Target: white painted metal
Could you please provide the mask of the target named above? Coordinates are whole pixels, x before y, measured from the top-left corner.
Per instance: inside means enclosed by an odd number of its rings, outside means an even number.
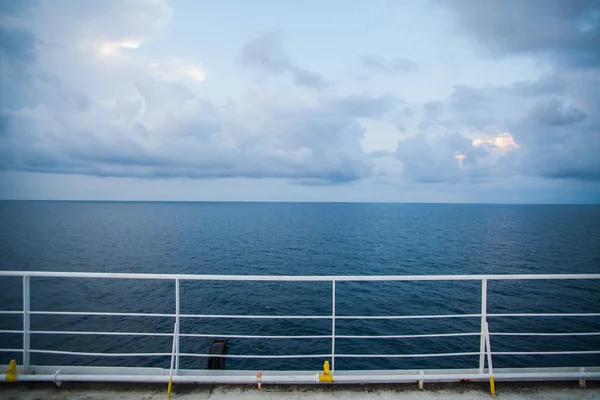
[[[317,358],[321,358],[325,359],[330,357],[332,355],[330,354],[294,355],[231,355],[229,354],[223,355],[205,354],[191,353],[180,353],[180,356],[193,357],[200,357],[204,358],[211,357],[227,358],[250,359],[286,359]]]
[[[274,275],[205,275],[183,274],[155,274],[133,273],[107,273],[73,272],[27,271],[0,271],[0,276],[19,276],[42,277],[71,278],[131,279],[170,280],[178,279],[183,280],[243,281],[319,281],[330,282],[334,280],[339,281],[453,281],[470,280],[479,281],[483,279],[492,280],[549,280],[553,279],[562,280],[569,279],[573,280],[600,279],[600,274],[536,274],[484,275],[406,275],[400,276],[396,275],[350,276],[296,276]]]
[[[480,348],[479,369],[479,373],[483,373],[484,369],[485,359],[485,345],[484,324],[486,323],[487,319],[486,315],[487,311],[487,279],[481,279],[481,305],[480,342]]]
[[[140,317],[175,317],[175,314],[155,313],[135,313],[113,312],[83,312],[61,311],[31,311],[30,314],[35,315],[60,315],[99,316],[117,316]]]
[[[408,338],[418,338],[441,337],[448,337],[471,336],[478,336],[481,334],[478,332],[474,332],[472,333],[456,333],[434,334],[426,334],[404,335],[336,335],[336,338],[341,339],[385,339]]]
[[[175,326],[174,335],[175,357],[175,375],[179,370],[179,339],[180,335],[179,331],[180,323],[180,280],[175,278]]]
[[[484,325],[484,333],[486,348],[487,356],[488,368],[488,372],[490,377],[493,376],[492,352],[490,343],[489,326],[487,322],[485,322]]]
[[[341,358],[415,358],[438,357],[447,357],[466,356],[470,356],[479,355],[479,352],[457,352],[455,353],[435,353],[413,354],[337,354],[336,357]]]
[[[531,313],[509,314],[491,314],[487,314],[488,317],[593,317],[600,316],[600,313]]]
[[[31,353],[108,357],[171,356],[171,369],[165,373],[163,369],[147,369],[160,372],[156,376],[142,373],[131,375],[138,368],[111,367],[56,367],[61,371],[60,380],[147,382],[166,382],[171,375],[174,382],[237,383],[256,383],[255,373],[246,374],[242,371],[211,371],[206,375],[197,375],[201,370],[180,374],[179,357],[215,357],[209,354],[181,353],[179,347],[179,337],[215,337],[257,339],[331,339],[331,354],[265,355],[220,355],[216,357],[256,359],[331,358],[331,370],[335,372],[335,358],[410,358],[480,356],[479,370],[449,370],[445,373],[433,373],[420,374],[416,371],[387,371],[378,373],[374,371],[336,371],[335,383],[434,381],[454,381],[459,379],[486,380],[492,373],[492,356],[497,355],[535,355],[600,354],[600,350],[536,352],[492,352],[490,348],[490,336],[596,336],[600,332],[548,333],[524,332],[512,333],[506,332],[490,333],[487,319],[495,317],[598,317],[600,313],[547,313],[495,314],[487,313],[487,280],[600,279],[600,274],[534,275],[448,275],[426,276],[253,276],[223,275],[131,274],[0,271],[0,276],[23,276],[23,310],[0,311],[0,314],[23,314],[23,330],[0,330],[0,334],[23,334],[23,349],[0,349],[0,352],[23,352],[23,364],[19,380],[57,380],[56,374],[27,374],[34,369],[46,367],[30,367],[29,357]],[[332,315],[237,315],[181,314],[180,305],[180,280],[261,281],[308,281],[332,283]],[[481,314],[473,314],[369,316],[336,316],[336,281],[454,281],[482,281]],[[144,279],[173,280],[175,284],[175,313],[144,313],[45,311],[30,311],[30,281],[31,277],[126,279]],[[179,330],[181,318],[297,319],[331,319],[332,326],[331,335],[259,335],[181,334]],[[173,348],[171,353],[99,353],[36,349],[30,349],[30,338],[31,334],[61,335],[164,336],[173,337]],[[458,336],[477,336],[481,337],[480,352],[431,353],[427,354],[335,354],[335,339],[391,339]],[[481,318],[481,332],[409,335],[336,335],[336,319],[382,319],[469,318]],[[76,315],[174,318],[174,333],[129,332],[31,331],[30,315]],[[600,369],[592,371],[559,371],[541,368],[534,371],[523,369],[501,371],[494,374],[496,380],[531,379],[600,379]],[[303,372],[292,374],[265,371],[261,383],[318,383],[318,373]],[[487,355],[488,373],[484,373],[485,355]],[[117,370],[124,371],[118,374],[111,373]],[[97,371],[84,374],[78,372]]]
[[[332,282],[332,325],[331,332],[332,330],[331,339],[331,361],[332,359],[331,368],[332,374],[335,370],[335,340],[336,336],[335,331],[336,306],[336,282],[334,279]]]
[[[72,335],[98,335],[105,336],[103,335],[124,336],[158,336],[156,337],[164,336],[171,337],[174,335],[171,333],[164,333],[142,332],[119,332],[115,331],[107,332],[97,331],[93,332],[89,331],[52,331],[30,331],[30,334],[39,334]],[[16,331],[19,332],[23,331]]]
[[[337,319],[424,319],[447,318],[465,318],[480,317],[482,314],[450,314],[446,315],[416,315],[394,316],[336,316]]]
[[[585,354],[600,354],[600,350],[587,350],[585,351],[543,351],[521,352],[493,352],[492,355],[562,355]]]
[[[0,334],[23,334],[23,330],[0,330]]]
[[[340,384],[369,383],[395,383],[416,382],[422,380],[428,382],[449,382],[461,380],[480,381],[487,381],[489,378],[488,374],[469,373],[421,374],[417,371],[410,374],[381,374],[377,371],[354,371],[360,374],[347,375],[338,372],[335,377],[335,383]],[[167,383],[170,375],[115,375],[67,374],[61,373],[60,381],[101,382],[142,382]],[[256,376],[243,374],[244,371],[232,371],[240,374],[192,375],[183,375],[173,376],[173,383],[205,383],[228,384],[256,384]],[[496,370],[494,375],[495,381],[508,381],[519,380],[523,381],[538,380],[576,380],[581,378],[582,372],[547,372],[503,373]],[[269,374],[265,372],[260,380],[264,384],[313,384],[318,382],[318,373],[296,374]],[[17,379],[22,382],[31,381],[54,381],[55,375],[18,375]],[[600,380],[600,372],[586,372],[585,377],[589,380]]]
[[[490,333],[491,336],[593,336],[600,335],[600,332],[576,332],[570,333],[571,332],[550,333],[528,332],[522,333],[514,333],[498,332]]]
[[[93,352],[78,352],[72,351],[52,350],[30,349],[28,353],[49,354],[74,355],[84,356],[107,357],[131,357],[154,356],[158,357],[161,356],[171,356],[171,353],[115,353]]]
[[[177,346],[177,337],[176,333],[178,329],[177,322],[175,322],[174,327],[174,332],[172,346],[172,351],[170,364],[169,377],[170,381],[173,377],[173,373],[176,363],[176,358],[178,357]]]
[[[22,357],[23,368],[27,374],[30,370],[30,276],[23,276],[23,344],[23,359]]]
[[[208,314],[181,314],[180,317],[183,318],[215,318],[238,319],[330,319],[332,316],[319,315],[321,316],[314,316],[292,315],[293,316],[285,315],[230,315]]]
[[[331,338],[331,335],[234,335],[212,334],[180,334],[179,337],[190,337],[213,338],[230,338],[253,339],[327,339]],[[339,338],[342,337],[338,335],[335,337]]]

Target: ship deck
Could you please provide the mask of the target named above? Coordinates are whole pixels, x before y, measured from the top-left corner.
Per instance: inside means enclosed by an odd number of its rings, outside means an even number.
[[[176,385],[171,400],[225,400],[234,399],[257,400],[273,400],[277,399],[292,400],[316,400],[336,398],[353,400],[366,399],[386,400],[390,399],[403,400],[461,400],[466,399],[479,400],[490,399],[488,385],[476,383],[428,384],[423,391],[418,390],[414,384],[386,385],[369,385],[316,387],[312,386],[268,386],[259,391],[255,387],[218,385]],[[74,383],[64,384],[60,389],[49,383],[27,383],[11,384],[7,383],[0,386],[0,397],[6,400],[116,400],[154,400],[167,398],[167,385],[97,384],[86,384]],[[596,400],[600,399],[600,383],[591,381],[584,389],[572,382],[556,383],[535,383],[529,382],[521,383],[509,382],[499,385],[496,397],[500,399],[515,400],[565,400],[569,399]]]

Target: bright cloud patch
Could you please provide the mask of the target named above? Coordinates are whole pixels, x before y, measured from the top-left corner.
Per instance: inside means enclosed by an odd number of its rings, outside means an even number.
[[[203,82],[206,78],[206,73],[201,67],[190,62],[182,60],[169,60],[161,62],[153,62],[148,65],[148,72],[153,78],[174,82],[185,80],[190,80],[199,83]]]
[[[98,50],[101,55],[108,56],[116,56],[120,54],[122,49],[136,49],[143,43],[138,40],[122,40],[124,41],[107,42],[103,43],[98,46]]]
[[[473,139],[472,144],[474,146],[484,146],[495,147],[501,149],[512,149],[521,147],[514,141],[512,135],[508,132],[497,136],[493,139]]]

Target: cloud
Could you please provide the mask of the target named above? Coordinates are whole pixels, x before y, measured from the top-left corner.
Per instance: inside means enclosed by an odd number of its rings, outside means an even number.
[[[423,117],[418,127],[428,133],[399,142],[397,156],[404,165],[404,173],[409,179],[419,182],[457,182],[461,180],[492,178],[496,179],[500,176],[522,176],[589,181],[600,179],[600,118],[594,111],[600,109],[600,97],[596,88],[594,73],[578,74],[556,72],[556,82],[546,76],[529,81],[522,81],[502,86],[487,85],[480,88],[464,85],[456,86],[450,96],[439,104],[426,103],[423,107]],[[468,147],[459,146],[457,140],[450,145],[446,137],[449,132],[459,132],[464,138],[476,139],[475,145],[483,144],[488,154],[470,154]],[[509,130],[517,145],[504,146],[504,139],[497,145],[499,134]],[[457,152],[465,156],[462,170],[455,165]],[[437,118],[443,109],[444,120]]]
[[[526,97],[530,97],[548,95],[555,95],[563,93],[568,84],[568,80],[557,74],[547,74],[535,80],[521,81],[514,82],[510,87],[506,88],[511,93]]]
[[[324,88],[325,82],[321,75],[304,69],[293,66],[290,66],[289,70],[293,77],[294,82],[299,86],[304,87],[319,89]]]
[[[35,48],[37,40],[31,31],[27,29],[19,27],[13,27],[0,24],[0,59],[6,60],[9,62],[13,62],[17,63],[22,62],[30,62],[34,60],[36,55]]]
[[[298,86],[321,89],[310,93],[294,90],[285,92],[253,90],[238,100],[229,100],[222,105],[195,95],[186,84],[205,80],[205,72],[200,64],[184,59],[164,59],[148,60],[134,51],[145,42],[161,35],[161,27],[170,19],[171,11],[163,1],[149,2],[132,0],[124,4],[121,14],[115,2],[87,5],[77,3],[64,9],[66,16],[56,17],[58,10],[45,1],[36,7],[28,23],[36,26],[36,33],[45,35],[40,60],[33,60],[34,67],[30,85],[24,89],[33,101],[23,104],[13,102],[0,110],[0,169],[49,173],[148,178],[165,177],[214,178],[219,177],[275,178],[305,184],[339,184],[369,177],[372,172],[372,160],[360,144],[365,131],[360,120],[379,117],[393,112],[400,100],[394,97],[363,94],[341,96],[324,90],[327,86],[319,74],[295,65],[283,51],[280,38],[274,34],[259,35],[249,40],[240,52],[240,62],[264,72],[288,74]],[[84,79],[93,74],[94,81],[71,79],[85,70]],[[55,24],[64,18],[73,19],[73,24]],[[98,55],[99,44],[107,45],[105,54]],[[21,86],[8,86],[12,96]]]
[[[508,132],[496,136],[492,139],[473,139],[472,146],[485,146],[491,148],[497,148],[503,150],[508,150],[513,149],[520,148],[519,144],[515,142],[513,136]]]
[[[361,59],[361,63],[364,68],[372,73],[376,73],[393,74],[414,72],[418,70],[418,65],[412,61],[404,58],[385,59],[371,55],[364,55]]]
[[[580,110],[565,103],[565,101],[559,98],[554,98],[537,104],[530,110],[530,117],[542,124],[547,125],[570,125],[580,122],[588,116]]]
[[[455,183],[467,178],[471,179],[484,176],[487,172],[478,166],[478,159],[487,156],[487,151],[480,147],[472,147],[472,140],[455,133],[428,138],[423,133],[398,142],[395,157],[403,163],[403,172],[406,178],[412,182],[431,183],[447,182]]]
[[[34,2],[24,0],[19,2],[15,1],[0,1],[0,77],[3,81],[3,88],[0,92],[5,92],[9,81],[18,80],[20,85],[27,84],[29,68],[35,61],[37,57],[37,47],[39,40],[30,28],[22,23],[22,19],[30,15]],[[5,97],[6,93],[0,93],[0,97]]]
[[[82,49],[91,45],[91,50],[100,51],[102,46],[107,46],[115,48],[137,48],[143,43],[150,41],[163,31],[172,18],[173,12],[167,0],[128,0],[124,1],[114,0],[107,0],[100,3],[94,3],[65,0],[42,0],[35,9],[34,16],[35,29],[40,37],[48,38],[48,41],[54,44],[68,47],[75,46]]]
[[[252,93],[245,101],[219,106],[208,100],[197,97],[183,85],[145,77],[136,83],[139,99],[118,98],[107,104],[95,102],[88,104],[85,96],[66,87],[55,77],[45,76],[37,82],[40,87],[46,87],[41,105],[16,111],[3,111],[4,128],[0,140],[3,169],[57,173],[74,173],[104,176],[171,177],[180,176],[197,178],[224,177],[285,178],[308,184],[331,184],[348,182],[367,177],[371,174],[371,162],[360,143],[364,130],[356,118],[378,117],[394,109],[394,98],[365,96],[335,97],[321,95],[308,101],[274,93]]]
[[[516,71],[505,85],[486,84],[480,87],[464,83],[453,86],[448,96],[425,87],[417,102],[412,101],[409,87],[404,101],[382,86],[371,85],[367,91],[357,93],[352,83],[344,82],[334,86],[308,65],[301,65],[285,50],[282,33],[268,32],[252,36],[241,48],[236,60],[243,66],[265,76],[289,79],[294,85],[254,85],[248,92],[237,82],[216,96],[217,81],[194,87],[208,77],[204,65],[210,65],[216,79],[225,73],[200,55],[166,58],[153,53],[165,43],[148,44],[163,35],[173,13],[168,2],[134,0],[93,3],[54,0],[11,11],[0,17],[0,29],[11,31],[0,42],[3,91],[0,106],[0,168],[5,170],[115,177],[169,178],[174,177],[276,179],[303,185],[330,185],[381,179],[393,184],[418,185],[465,185],[497,179],[539,179],[600,180],[600,117],[599,76],[586,46],[574,45],[571,51],[553,39],[545,48],[530,43],[521,48],[510,39],[493,37],[488,31],[472,39],[489,47],[492,57],[528,56],[543,64],[542,75],[523,80]],[[361,73],[378,74],[404,74],[418,70],[418,66],[405,58],[363,56]],[[518,146],[473,146],[473,139],[496,141],[496,136],[509,130]],[[584,37],[593,37],[596,28],[592,20],[580,24]],[[486,31],[478,22],[466,21],[462,31],[471,33],[473,24]],[[15,72],[25,71],[26,79],[13,79],[9,67]],[[466,12],[459,3],[451,6],[459,16]],[[488,19],[497,18],[475,5]],[[514,3],[515,10],[522,10],[520,3]]]
[[[444,103],[444,107],[448,113],[447,127],[455,130],[465,129],[479,131],[489,130],[499,123],[502,123],[507,111],[510,113],[513,110],[504,110],[502,106],[505,95],[501,93],[494,87],[479,88],[461,84],[454,86],[452,93]],[[500,131],[506,130],[501,128]]]
[[[282,74],[286,73],[290,74],[295,84],[302,87],[317,89],[323,89],[326,82],[320,74],[308,70],[295,65],[283,49],[283,43],[282,34],[278,32],[264,32],[258,34],[246,42],[241,49],[238,59],[241,64],[271,74]]]
[[[364,94],[362,95],[352,95],[340,98],[332,102],[332,108],[338,112],[360,118],[375,118],[395,110],[398,103],[402,103],[402,100],[392,96],[381,96],[375,97]]]
[[[419,127],[422,131],[428,128],[428,127],[436,125],[440,123],[439,117],[440,118],[444,111],[444,104],[439,101],[432,101],[424,104],[423,109],[423,116]]]
[[[600,66],[600,27],[598,16],[600,9],[600,2],[593,0],[550,1],[544,0],[530,0],[526,1],[514,0],[493,0],[482,2],[476,2],[467,0],[445,1],[438,0],[438,3],[451,9],[457,17],[458,29],[469,36],[483,47],[492,55],[502,56],[513,55],[529,55],[546,57],[559,65],[577,67],[596,67]]]
[[[244,44],[240,52],[239,59],[245,65],[272,72],[278,73],[287,71],[291,67],[291,62],[288,55],[283,51],[282,40],[282,35],[277,32],[261,33],[250,39]]]
[[[152,62],[148,64],[148,73],[156,79],[169,81],[170,82],[178,82],[187,80],[197,83],[201,83],[205,81],[206,77],[206,73],[201,66],[185,60],[177,59],[173,59],[160,62]]]
[[[477,88],[465,85],[456,85],[450,97],[451,108],[458,110],[469,108],[485,109],[489,101],[489,97],[484,91]]]

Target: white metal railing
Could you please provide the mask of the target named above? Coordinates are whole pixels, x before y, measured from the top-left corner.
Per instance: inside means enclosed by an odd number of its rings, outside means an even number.
[[[493,385],[492,359],[493,355],[533,355],[600,354],[600,349],[569,351],[543,351],[493,352],[490,347],[490,336],[599,336],[600,332],[526,333],[489,332],[488,319],[496,317],[599,317],[600,313],[487,313],[487,281],[513,280],[600,280],[600,274],[504,275],[441,275],[419,276],[270,276],[224,275],[155,274],[10,271],[0,271],[0,277],[22,277],[23,289],[22,310],[0,310],[0,315],[22,315],[23,328],[19,330],[0,330],[0,334],[21,334],[23,341],[22,348],[12,349],[2,348],[0,352],[22,352],[22,380],[35,380],[30,360],[31,354],[46,354],[111,357],[168,356],[172,358],[168,377],[182,383],[188,378],[179,375],[180,357],[219,357],[235,359],[269,359],[314,358],[331,360],[331,371],[335,373],[335,360],[342,358],[413,358],[479,356],[479,364],[476,372],[458,372],[454,375],[438,375],[439,379],[468,377],[472,379],[490,378]],[[183,314],[180,309],[180,281],[270,281],[293,282],[331,282],[331,315],[243,315]],[[476,314],[398,315],[368,315],[346,316],[336,315],[336,282],[356,282],[393,281],[481,281],[481,312]],[[30,310],[30,279],[39,277],[72,279],[79,278],[151,280],[173,281],[175,286],[175,308],[173,313],[83,312]],[[331,320],[331,333],[324,335],[249,335],[180,333],[179,328],[183,318],[272,319],[296,319]],[[259,339],[331,339],[331,351],[325,354],[297,354],[279,355],[233,354],[218,355],[181,352],[179,343],[180,337]],[[74,335],[141,336],[172,337],[172,352],[128,353],[83,352],[31,348],[31,335]],[[406,354],[336,354],[336,339],[391,339],[453,337],[480,336],[480,348],[478,352],[461,352]],[[116,332],[31,330],[31,315],[159,317],[174,318],[173,333],[145,332]],[[336,320],[438,319],[439,318],[480,318],[480,329],[476,332],[399,335],[336,335]],[[555,371],[547,373],[548,378],[583,376],[590,378],[600,377],[600,372],[587,372],[583,370],[578,374],[567,370],[561,375]],[[361,379],[343,378],[343,374],[336,374],[336,382],[365,381],[364,374]],[[400,374],[388,377],[389,381],[401,381]],[[543,373],[539,372],[527,376],[544,377]],[[289,377],[287,379],[297,383],[303,380]],[[515,378],[515,372],[502,375]],[[421,372],[418,376],[421,383],[425,376]],[[37,374],[39,381],[45,375]],[[224,378],[219,382],[230,382]],[[487,371],[485,367],[486,357],[488,366]]]

